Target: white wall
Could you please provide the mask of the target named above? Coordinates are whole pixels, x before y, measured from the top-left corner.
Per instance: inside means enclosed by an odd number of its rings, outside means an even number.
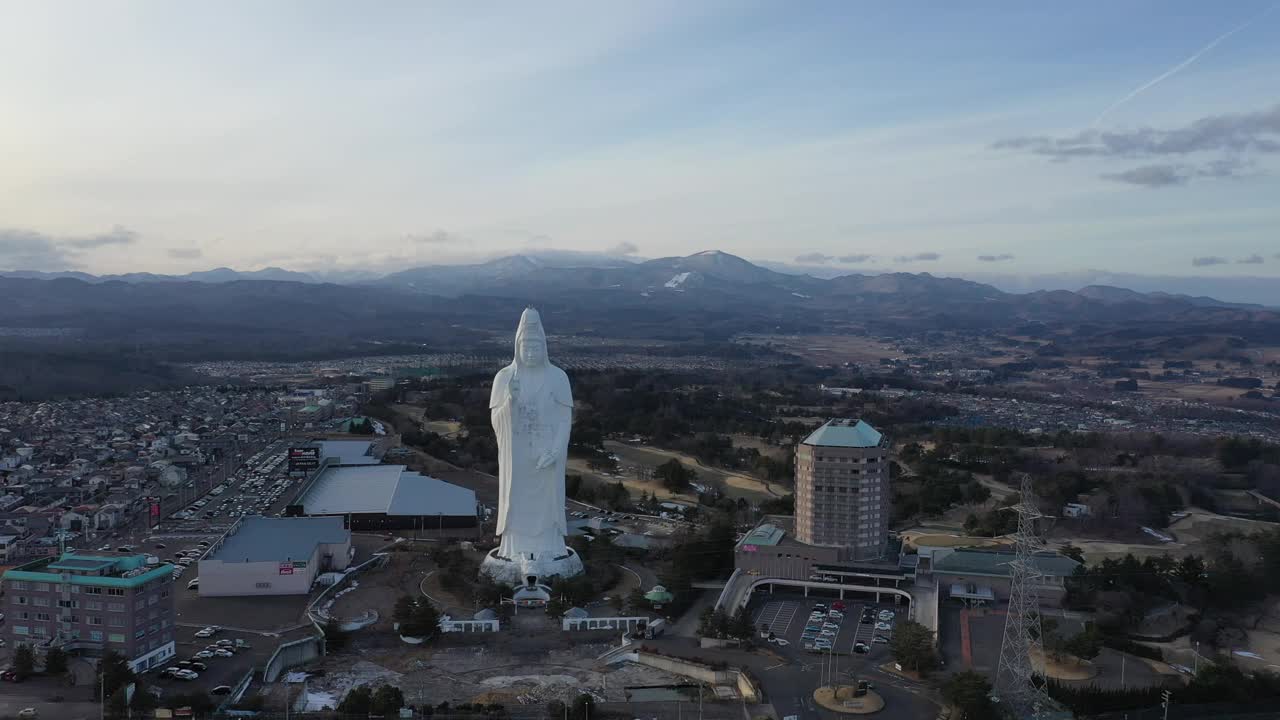
[[[308,560],[306,568],[294,568],[291,574],[280,574],[281,563],[276,561],[246,563],[204,559],[198,562],[200,597],[281,595],[307,594],[318,571],[317,552]],[[258,587],[265,583],[269,587]]]

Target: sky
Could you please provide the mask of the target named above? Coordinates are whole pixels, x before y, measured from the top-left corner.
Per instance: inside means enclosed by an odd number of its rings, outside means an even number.
[[[1280,276],[1280,10],[1274,2],[1126,1],[1060,3],[699,0],[695,2],[245,2],[0,0],[0,269],[183,272],[213,267],[388,270],[550,248],[657,258],[719,248],[748,258],[859,271],[1050,273],[1092,269],[1161,275]]]

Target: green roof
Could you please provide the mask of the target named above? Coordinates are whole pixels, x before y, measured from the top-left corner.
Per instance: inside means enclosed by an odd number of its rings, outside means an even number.
[[[771,523],[763,523],[755,528],[747,535],[743,539],[740,544],[742,545],[773,546],[780,542],[785,533],[783,529],[776,526]]]
[[[864,421],[847,419],[833,419],[817,429],[804,440],[803,444],[815,446],[859,448],[873,448],[879,446],[883,438],[882,434]]]
[[[1009,565],[1015,558],[1014,553],[961,549],[947,555],[935,562],[933,570],[936,573],[1006,577],[1010,574]],[[1052,577],[1070,577],[1080,563],[1070,558],[1054,553],[1042,553],[1035,556],[1035,566],[1042,574]]]
[[[62,583],[64,576],[70,584],[103,587],[114,587],[121,588],[136,587],[158,579],[168,577],[172,572],[172,567],[167,563],[130,577],[122,577],[123,573],[145,568],[146,554],[125,555],[97,554],[84,550],[66,552],[59,558],[40,558],[4,573],[3,579],[38,582]],[[103,575],[67,574],[71,572],[94,572],[107,571],[113,574]]]

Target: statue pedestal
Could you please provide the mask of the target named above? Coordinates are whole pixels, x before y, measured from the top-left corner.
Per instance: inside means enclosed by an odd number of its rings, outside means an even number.
[[[526,555],[520,558],[506,558],[497,556],[498,548],[489,552],[482,563],[480,573],[497,583],[510,587],[539,583],[546,584],[555,576],[567,578],[576,576],[584,572],[584,566],[578,555],[571,549],[566,547],[561,555],[543,557]]]

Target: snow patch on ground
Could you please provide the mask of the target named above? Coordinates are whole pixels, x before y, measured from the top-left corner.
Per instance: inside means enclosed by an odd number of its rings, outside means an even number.
[[[496,676],[483,679],[479,684],[490,687],[510,687],[514,685],[537,685],[542,686],[558,684],[570,685],[580,683],[579,679],[571,675],[560,674],[562,675],[532,675],[510,676]]]
[[[305,712],[316,712],[321,711],[327,708],[335,709],[339,703],[332,693],[324,692],[316,692],[308,691],[306,695],[306,701]]]
[[[679,289],[686,283],[689,278],[690,274],[689,272],[682,272],[672,277],[670,280],[665,283],[665,287],[675,289]]]

